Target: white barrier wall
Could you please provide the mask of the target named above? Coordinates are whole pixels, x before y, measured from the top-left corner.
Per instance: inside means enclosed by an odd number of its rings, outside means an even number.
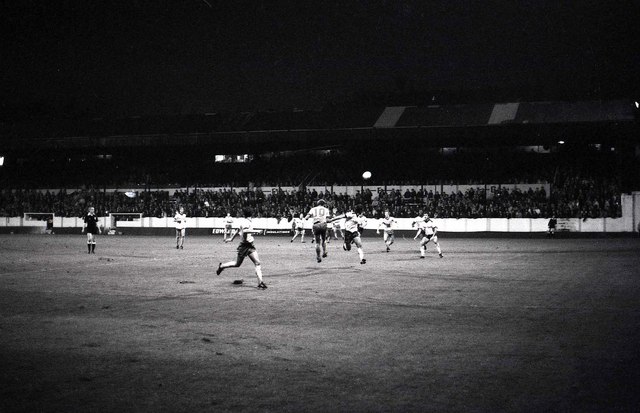
[[[439,231],[446,232],[507,232],[515,233],[546,232],[548,228],[548,218],[486,218],[468,219],[464,218],[456,219],[452,218],[440,219],[434,219]],[[563,228],[572,232],[629,232],[633,231],[627,220],[620,218],[607,218],[603,219],[563,219]],[[132,221],[117,221],[117,228],[174,228],[173,217],[166,218],[144,218]],[[256,218],[252,220],[254,228],[272,230],[289,230],[292,223],[284,218],[279,221],[275,218]],[[187,218],[187,228],[224,228],[223,218],[198,218]],[[415,230],[412,226],[413,218],[398,218],[397,230]],[[366,229],[375,230],[379,227],[380,220],[369,218]],[[305,229],[311,229],[313,223],[309,220],[305,224]],[[101,222],[109,222],[106,218],[101,218]],[[78,219],[78,226],[82,227],[82,221]],[[71,222],[74,218],[65,218]]]
[[[547,232],[548,219],[544,218],[531,219],[527,218],[485,218],[469,219],[463,218],[457,219],[452,218],[440,219],[433,219],[441,232],[509,232],[516,233]],[[558,229],[573,232],[634,232],[633,224],[634,220],[630,218],[603,218],[599,219],[559,219]],[[156,218],[153,217],[130,221],[117,221],[117,228],[174,228],[173,218]],[[291,222],[283,218],[279,221],[275,218],[254,218],[253,222],[254,228],[272,230],[290,230]],[[198,218],[187,218],[187,228],[224,228],[223,218]],[[0,227],[22,227],[45,226],[44,222],[34,221],[26,221],[19,217],[0,217]],[[54,222],[54,228],[83,228],[83,219],[74,217],[55,217]],[[413,218],[398,218],[397,230],[413,230],[412,224]],[[366,229],[375,230],[379,227],[379,220],[370,218]],[[110,223],[109,217],[99,217],[102,227],[109,229]],[[306,221],[305,229],[312,229],[311,221]]]

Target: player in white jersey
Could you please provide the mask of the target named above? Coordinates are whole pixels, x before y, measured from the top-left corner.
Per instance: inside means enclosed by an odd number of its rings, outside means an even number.
[[[358,215],[361,211],[361,207],[356,207],[356,212],[350,211],[343,215],[339,215],[331,220],[333,221],[344,218],[345,220],[345,232],[343,248],[346,251],[350,251],[352,242],[356,245],[361,264],[366,264],[366,260],[364,257],[360,232],[357,230],[362,224],[362,220]]]
[[[262,232],[263,231],[253,229],[251,220],[252,212],[251,208],[246,208],[243,210],[245,218],[240,220],[237,224],[237,228],[232,237],[225,242],[231,242],[239,233],[241,237],[241,241],[237,249],[237,257],[235,261],[231,261],[224,263],[220,263],[218,268],[215,274],[220,275],[224,269],[232,267],[239,267],[247,256],[249,257],[255,266],[255,270],[258,281],[258,289],[266,289],[267,287],[263,280],[262,276],[261,265],[257,251],[255,247],[253,234]]]
[[[303,214],[300,214],[299,217],[293,219],[292,225],[292,229],[294,233],[294,234],[290,242],[293,242],[298,235],[302,236],[301,237],[301,243],[305,243],[304,238],[305,234],[304,223],[305,222]]]
[[[420,243],[420,258],[425,258],[426,246],[430,241],[434,242],[440,258],[444,258],[438,241],[437,231],[437,227],[434,222],[430,218],[428,214],[425,214],[422,221],[418,223],[418,230],[416,235],[413,239],[418,239],[418,236],[422,236]]]
[[[344,233],[342,229],[342,218],[331,222],[333,234],[334,239],[338,240],[338,234],[340,234],[340,238],[344,239]],[[338,211],[335,207],[333,210],[333,216],[334,216],[338,215]]]
[[[366,217],[362,211],[357,214],[358,220],[358,230],[361,235],[365,234],[364,233],[364,229],[367,227],[368,221]]]
[[[183,249],[184,242],[186,230],[186,222],[187,218],[184,212],[184,207],[180,206],[174,217],[175,226],[176,232],[176,249]]]
[[[313,233],[316,246],[315,247],[317,258],[317,262],[321,262],[323,258],[327,257],[326,245],[327,227],[327,221],[330,215],[330,211],[324,206],[326,202],[322,199],[319,199],[316,206],[310,209],[305,219],[313,218],[313,222],[312,233]]]
[[[234,220],[230,213],[227,213],[223,220],[224,225],[223,232],[223,241],[227,241],[228,237],[232,237],[231,236],[233,229]]]
[[[422,210],[420,210],[418,215],[413,219],[411,224],[412,228],[416,227],[419,223],[424,221],[424,214]]]
[[[390,216],[390,212],[386,209],[384,218],[381,219],[378,227],[375,233],[380,234],[380,228],[383,228],[383,239],[386,245],[386,251],[388,252],[390,251],[390,247],[394,242],[395,238],[394,233],[394,228],[397,223],[396,219]]]

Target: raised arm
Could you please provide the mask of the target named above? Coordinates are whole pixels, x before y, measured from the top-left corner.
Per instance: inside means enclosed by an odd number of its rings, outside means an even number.
[[[225,244],[227,242],[232,242],[239,233],[241,229],[237,228],[233,230],[233,235],[229,238],[224,240]]]
[[[327,221],[328,222],[333,222],[343,218],[346,218],[346,214],[341,214],[343,215],[336,216],[332,218],[328,218]]]

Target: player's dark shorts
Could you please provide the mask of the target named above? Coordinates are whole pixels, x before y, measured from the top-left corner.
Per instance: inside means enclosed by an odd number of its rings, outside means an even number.
[[[238,257],[242,257],[243,258],[248,256],[252,253],[256,251],[255,245],[253,243],[244,241],[239,244],[237,251]]]
[[[360,233],[357,231],[353,232],[347,231],[345,231],[344,241],[347,246],[348,246],[353,242],[355,238],[360,236]]]
[[[327,224],[325,223],[314,223],[312,229],[314,235],[323,239],[326,239],[327,228]]]
[[[99,233],[98,228],[94,226],[95,227],[87,227],[86,229],[86,233],[94,235]]]
[[[430,241],[434,236],[434,234],[428,234],[430,235],[424,234],[423,235],[423,239],[427,239],[425,240]]]
[[[225,227],[226,230],[232,230],[232,224],[226,224]]]

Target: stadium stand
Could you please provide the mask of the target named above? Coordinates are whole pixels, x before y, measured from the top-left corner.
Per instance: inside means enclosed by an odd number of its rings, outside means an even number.
[[[322,193],[332,206],[342,211],[361,203],[369,215],[378,216],[388,207],[396,217],[414,217],[421,209],[439,218],[510,217],[620,217],[620,193],[638,189],[639,177],[635,152],[637,124],[631,102],[614,101],[606,102],[538,102],[382,107],[375,104],[328,106],[321,111],[234,113],[114,119],[30,119],[0,124],[7,161],[0,171],[0,216],[19,216],[28,211],[53,211],[58,216],[81,216],[89,204],[99,212],[138,212],[153,218],[172,215],[176,204],[184,205],[189,216],[224,216],[228,210],[236,213],[246,205],[254,206],[259,216],[286,216],[309,208],[318,195],[306,188],[313,186],[363,185],[361,174],[365,169],[375,172],[368,184],[381,190],[354,194]],[[423,192],[398,194],[394,188],[410,185],[421,187],[464,184],[478,187],[454,193]],[[548,191],[507,189],[508,184],[546,184]],[[262,187],[285,187],[288,191],[263,193]],[[139,195],[131,199],[123,193],[134,189]],[[487,194],[487,184],[497,185],[497,190]],[[224,161],[215,160],[222,153]]]

